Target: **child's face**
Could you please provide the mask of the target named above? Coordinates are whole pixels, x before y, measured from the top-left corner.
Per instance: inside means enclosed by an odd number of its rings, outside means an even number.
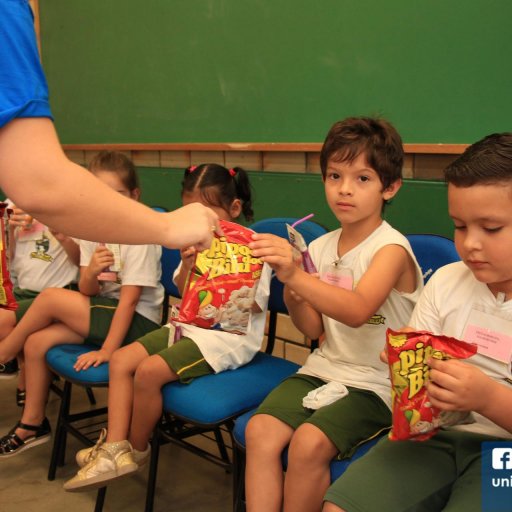
[[[487,284],[493,293],[503,292],[507,294],[512,293],[512,184],[475,185],[468,187],[459,187],[449,184],[448,189],[449,213],[454,223],[455,229],[454,237],[457,250],[461,258],[474,274],[477,280]]]
[[[191,203],[198,202],[211,209],[219,216],[219,220],[223,220],[230,221],[234,218],[224,208],[206,203],[199,190],[195,190],[191,192],[184,192],[182,195],[182,201],[183,207]]]
[[[356,158],[351,162],[335,162],[329,159],[324,184],[327,201],[332,211],[341,224],[346,225],[368,220],[380,220],[383,202],[393,197],[401,186],[400,179],[387,189],[383,190],[381,181],[376,171],[369,166],[363,153]]]
[[[114,172],[98,170],[94,172],[95,176],[101,181],[108,186],[119,193],[125,196],[133,199],[138,200],[140,193],[138,189],[131,191],[127,188],[118,174]]]

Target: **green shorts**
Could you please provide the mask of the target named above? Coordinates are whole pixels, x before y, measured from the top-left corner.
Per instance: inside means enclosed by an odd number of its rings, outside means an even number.
[[[22,289],[17,287],[13,289],[13,293],[18,304],[18,307],[15,312],[16,322],[17,324],[21,318],[22,318],[32,303],[34,299],[38,296],[40,292],[35,291],[27,289]],[[69,285],[64,287],[64,288],[72,290],[78,290],[77,285],[73,283]]]
[[[373,392],[348,386],[349,394],[340,400],[316,410],[304,408],[302,404],[303,398],[311,391],[325,384],[322,379],[302,374],[295,374],[286,379],[266,397],[256,412],[273,416],[295,429],[303,423],[313,424],[325,434],[337,448],[339,452],[338,459],[349,458],[358,446],[390,428],[391,420],[391,412],[384,402]]]
[[[165,327],[149,333],[137,341],[144,346],[149,355],[158,355],[163,358],[172,371],[178,375],[181,383],[188,384],[195,378],[214,373],[213,369],[206,361],[196,343],[189,338],[185,337],[181,338],[172,345],[168,347],[169,328]]]
[[[381,512],[439,512],[479,512],[481,508],[481,442],[486,441],[496,441],[496,438],[464,432],[447,430],[441,431],[429,440],[420,442],[402,441],[394,441],[384,438],[363,457],[353,462],[342,476],[330,486],[326,494],[325,501],[331,502],[350,512],[364,512],[377,510]]]
[[[89,333],[84,341],[101,347],[111,327],[112,320],[118,304],[118,300],[102,297],[90,297],[90,320]],[[133,315],[132,321],[123,341],[122,346],[126,345],[140,338],[149,332],[153,331],[159,327],[158,324],[135,312]]]

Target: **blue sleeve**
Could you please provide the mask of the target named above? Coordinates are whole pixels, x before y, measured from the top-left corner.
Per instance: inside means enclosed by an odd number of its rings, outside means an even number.
[[[0,128],[15,118],[28,117],[52,117],[49,104],[47,83],[40,63],[33,22],[33,15],[27,0],[0,0]]]

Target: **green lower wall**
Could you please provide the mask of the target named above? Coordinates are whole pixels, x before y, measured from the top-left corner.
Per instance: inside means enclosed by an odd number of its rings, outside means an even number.
[[[254,191],[254,202],[255,220],[271,217],[301,217],[310,213],[316,214],[313,220],[332,230],[340,226],[326,204],[321,176],[289,173],[249,172]],[[395,199],[385,210],[385,218],[395,227],[404,233],[431,233],[443,235],[452,238],[453,232],[453,225],[447,214],[447,204],[446,185],[442,182],[414,180],[405,180],[402,188]],[[172,210],[180,205],[180,192],[183,169],[139,168],[142,192],[142,199],[146,204],[162,206]]]

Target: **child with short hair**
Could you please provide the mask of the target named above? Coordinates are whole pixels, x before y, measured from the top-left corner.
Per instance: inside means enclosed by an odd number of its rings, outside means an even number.
[[[8,434],[0,438],[0,458],[13,456],[50,439],[50,425],[45,416],[45,410],[51,375],[46,365],[46,352],[53,346],[65,343],[79,344],[87,341],[98,346],[98,350],[83,354],[78,357],[75,366],[77,371],[108,361],[116,349],[139,338],[159,326],[164,292],[161,282],[161,247],[153,245],[117,245],[120,267],[116,281],[100,281],[102,271],[115,263],[114,253],[105,246],[94,242],[81,241],[79,292],[65,289],[47,288],[38,295],[27,312],[13,330],[0,344],[0,360],[7,360],[23,349],[25,355],[27,397],[21,420]],[[91,162],[89,168],[94,175],[111,188],[131,199],[138,200],[140,193],[135,166],[122,152],[100,152]]]
[[[309,339],[324,337],[323,343],[308,358],[304,366],[270,393],[248,424],[246,432],[247,457],[246,476],[247,511],[276,511],[311,512],[321,509],[323,496],[330,482],[329,464],[337,454],[343,458],[351,455],[357,446],[376,436],[391,425],[389,382],[386,369],[382,367],[379,356],[387,327],[398,328],[407,322],[423,284],[421,272],[406,238],[383,220],[381,214],[385,203],[392,199],[400,188],[403,152],[400,136],[391,124],[381,119],[349,118],[333,125],[326,137],[320,156],[322,173],[328,205],[342,226],[310,243],[309,250],[313,261],[320,274],[320,279],[295,266],[290,245],[283,239],[266,234],[254,234],[253,253],[272,266],[277,276],[285,285],[285,300],[293,322]],[[288,468],[284,478],[280,454],[289,443]]]
[[[257,286],[247,334],[239,334],[204,328],[184,323],[175,323],[181,330],[181,337],[175,342],[169,325],[148,334],[129,346],[118,350],[110,362],[108,431],[102,433],[95,447],[84,449],[77,453],[77,462],[81,468],[75,477],[63,484],[66,491],[81,491],[105,485],[111,480],[133,473],[147,462],[150,451],[148,442],[155,425],[163,413],[161,388],[167,383],[177,381],[188,383],[201,376],[237,368],[251,361],[260,349],[264,335],[267,305],[270,292],[271,268],[264,264]],[[186,169],[182,186],[182,200],[184,205],[194,202],[199,202],[215,211],[220,220],[235,221],[242,213],[247,220],[252,220],[252,206],[251,191],[247,173],[240,168],[230,169],[214,164],[204,164]],[[182,261],[174,276],[178,288],[183,292],[187,275],[195,263],[196,251],[189,248],[181,251]]]
[[[8,221],[9,237],[9,250],[10,270],[14,286],[13,293],[18,305],[16,311],[0,308],[0,340],[6,337],[20,320],[32,303],[35,297],[44,289],[50,287],[59,287],[73,289],[77,289],[77,282],[80,250],[77,242],[64,234],[56,232],[30,216],[7,199],[6,202],[12,211]],[[16,394],[16,401],[18,406],[23,406],[25,401],[25,386],[22,354],[18,354],[18,361],[14,359],[5,364],[0,364],[0,379],[19,376]],[[20,371],[18,375],[18,366]]]
[[[429,440],[418,442],[382,440],[361,459],[352,464],[341,478],[334,483],[326,494],[324,512],[371,510],[396,512],[413,510],[477,512],[481,510],[481,443],[485,441],[511,440],[512,436],[512,388],[510,331],[512,327],[512,169],[512,133],[491,134],[471,146],[445,170],[448,192],[449,213],[454,223],[456,248],[462,260],[439,269],[429,281],[415,308],[409,324],[412,328],[453,337],[478,344],[478,353],[465,361],[429,359],[430,377],[426,388],[432,405],[443,411],[472,411],[475,423],[445,427]],[[488,333],[498,342],[494,348],[487,347],[471,334],[478,331]]]

